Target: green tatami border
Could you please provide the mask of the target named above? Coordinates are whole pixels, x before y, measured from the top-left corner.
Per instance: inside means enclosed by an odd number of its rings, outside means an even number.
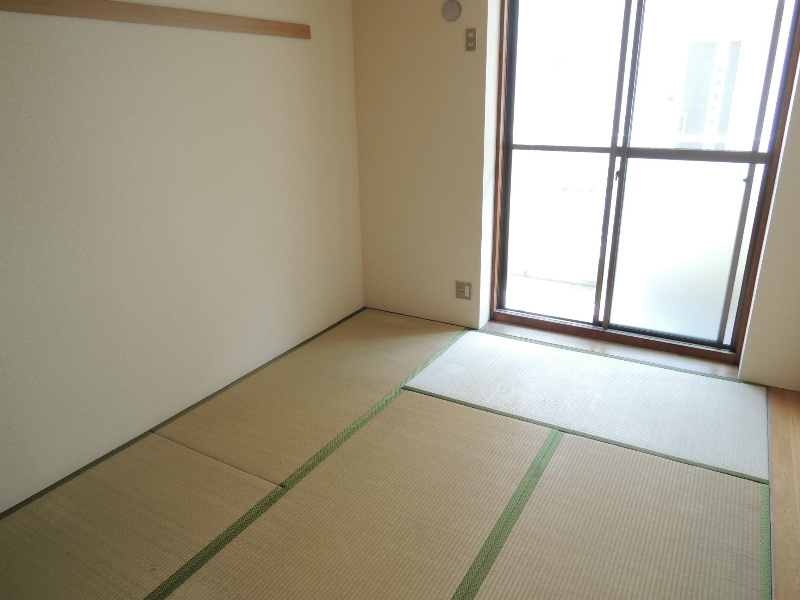
[[[772,600],[772,550],[771,546],[770,493],[770,486],[765,484],[761,488],[761,600]]]
[[[307,475],[353,435],[396,399],[404,390],[405,384],[413,378],[466,333],[465,329],[455,335],[452,339],[353,423],[347,427],[282,482],[280,486],[269,493],[201,550],[151,592],[143,600],[163,600],[176,590],[270,508]]]
[[[281,483],[281,486],[289,490],[335,450],[398,397],[405,388],[406,384],[461,338],[468,331],[465,329],[455,334],[453,338],[400,383],[378,402],[321,449]]]
[[[580,431],[522,416],[435,393],[409,386],[404,386],[405,390],[414,392],[431,397],[466,406],[487,412],[534,424],[600,442],[636,451],[685,464],[764,484],[770,484],[767,480],[754,476],[729,470],[667,454],[610,439],[597,436]]]
[[[557,430],[551,430],[543,445],[518,486],[453,596],[451,600],[473,600],[478,592],[529,499],[556,450],[565,433]]]
[[[263,498],[201,550],[150,593],[143,600],[153,600],[166,598],[185,582],[190,577],[254,522],[287,493],[288,489],[277,487]]]
[[[649,366],[704,377],[723,380],[750,386],[762,388],[766,391],[765,386],[744,381],[739,379],[699,372],[677,367],[655,363],[637,359],[608,354],[547,342],[496,332],[477,329],[470,330],[478,333],[500,337],[537,345],[545,346],[568,351],[586,354]]]

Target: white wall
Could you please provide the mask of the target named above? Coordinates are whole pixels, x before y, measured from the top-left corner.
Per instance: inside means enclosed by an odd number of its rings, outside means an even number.
[[[499,0],[462,0],[462,15],[456,22],[446,22],[441,14],[443,2],[412,0],[391,3],[368,0],[353,0],[353,14],[365,300],[367,306],[476,327],[488,318],[488,260],[493,189],[495,109]],[[455,299],[455,280],[470,281],[474,286],[472,301]],[[465,28],[477,27],[477,52],[465,52]],[[487,55],[488,16],[491,11],[491,30]]]
[[[234,2],[183,0],[170,5],[311,24],[311,41],[0,12],[0,383],[0,511],[20,501],[363,306],[351,12],[349,0],[241,0]]]
[[[758,276],[756,291],[740,367],[740,379],[800,391],[800,168],[800,103],[794,96],[775,195],[768,223],[767,235]]]

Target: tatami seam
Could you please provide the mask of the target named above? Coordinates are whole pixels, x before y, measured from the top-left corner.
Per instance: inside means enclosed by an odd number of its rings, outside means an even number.
[[[770,502],[770,486],[765,484],[761,486],[761,600],[772,600],[772,558],[771,535]]]
[[[163,600],[176,590],[278,501],[315,468],[353,435],[396,399],[403,391],[405,385],[466,333],[467,330],[461,330],[451,340],[365,413],[328,443],[281,483],[279,487],[273,490],[263,498],[206,546],[191,558],[174,573],[146,596],[144,600]]]
[[[277,487],[281,485],[280,483],[270,480],[245,470],[218,458],[205,453],[199,450],[168,437],[158,432],[152,432],[152,434],[157,436],[162,439],[198,454],[210,460],[223,465],[236,471]]]
[[[473,408],[490,413],[545,427],[581,437],[651,455],[681,463],[748,480],[763,484],[769,484],[768,480],[754,476],[706,464],[645,448],[590,434],[577,430],[503,411],[451,397],[409,386],[404,386],[405,390]]]
[[[530,466],[480,550],[478,554],[453,595],[451,600],[473,600],[477,594],[479,590],[531,496],[564,435],[561,431],[552,429]]]

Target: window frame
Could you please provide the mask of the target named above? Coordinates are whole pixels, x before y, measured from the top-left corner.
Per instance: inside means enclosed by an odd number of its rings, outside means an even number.
[[[800,0],[795,0],[787,44],[787,55],[780,79],[775,117],[767,151],[732,151],[632,148],[616,149],[623,162],[628,158],[703,159],[719,159],[727,162],[762,163],[765,167],[762,185],[758,199],[732,339],[730,346],[708,344],[668,335],[651,335],[640,330],[616,327],[610,330],[607,318],[609,311],[605,310],[606,322],[597,325],[599,315],[595,314],[595,323],[583,323],[517,311],[505,308],[505,280],[507,264],[506,252],[509,228],[508,217],[511,168],[511,153],[515,150],[579,150],[568,147],[535,146],[512,143],[514,100],[513,80],[516,67],[517,15],[520,0],[501,0],[500,39],[496,153],[497,151],[490,316],[492,320],[574,335],[734,364],[739,363],[754,295],[757,273],[765,239],[767,219],[772,204],[794,87],[800,53]],[[636,5],[635,27],[640,28],[645,0],[626,0],[626,9],[632,11]],[[631,102],[627,102],[623,122],[615,122],[615,126],[629,126]],[[606,233],[618,228],[618,224],[614,227],[604,227],[603,250],[608,242]],[[621,76],[618,81],[617,102],[622,94],[623,82]],[[627,22],[623,28],[623,39],[628,39]],[[597,148],[597,151],[608,152],[610,148]],[[608,270],[613,270],[613,259]],[[610,303],[610,293],[605,301]],[[631,95],[633,86],[628,86]]]

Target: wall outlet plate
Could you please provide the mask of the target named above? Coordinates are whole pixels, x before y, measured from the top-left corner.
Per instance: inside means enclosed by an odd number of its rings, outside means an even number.
[[[476,36],[477,38],[476,28],[467,28],[466,31],[466,51],[476,51]]]
[[[469,282],[456,281],[456,298],[460,299],[471,300],[472,284],[473,283]]]

